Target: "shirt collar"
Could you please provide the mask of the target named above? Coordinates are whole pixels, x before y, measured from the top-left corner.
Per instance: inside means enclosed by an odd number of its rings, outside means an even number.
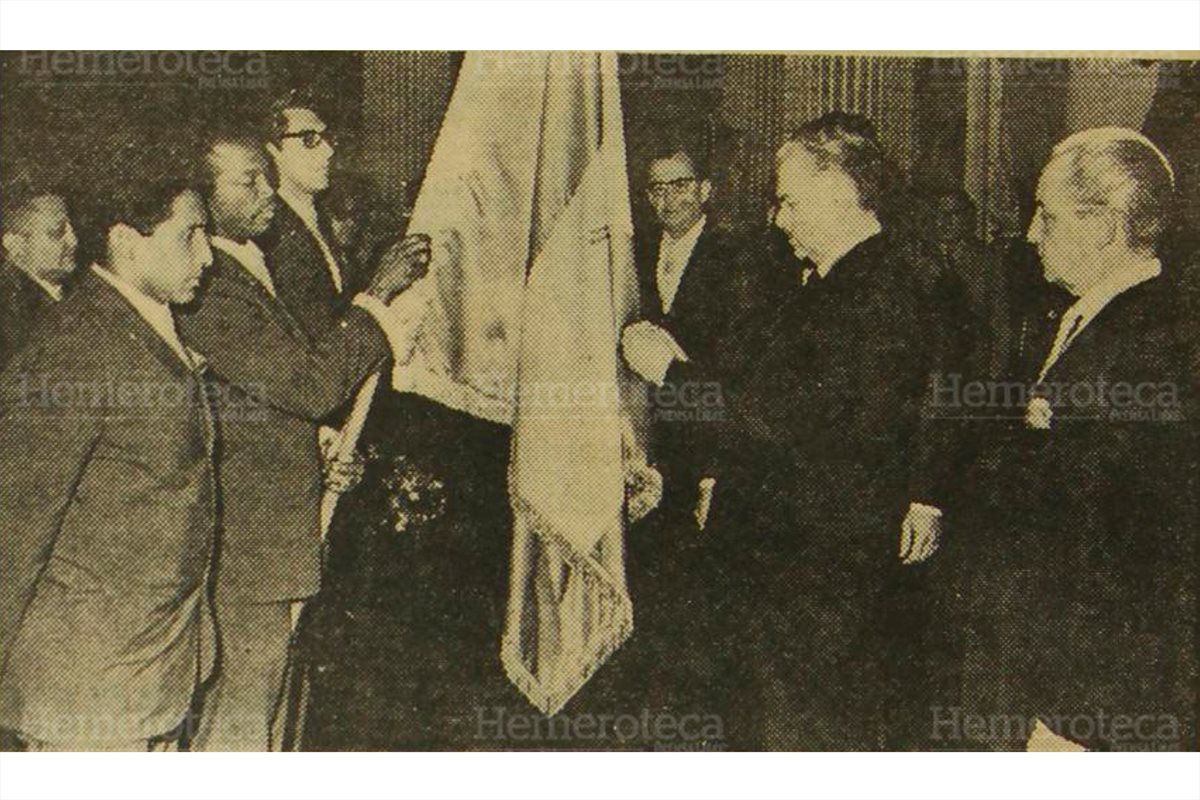
[[[1161,263],[1157,258],[1137,262],[1122,268],[1115,269],[1091,287],[1071,305],[1063,317],[1064,321],[1073,321],[1077,316],[1080,320],[1075,336],[1102,311],[1104,307],[1120,294],[1140,284],[1159,276],[1162,270]]]
[[[262,251],[252,239],[241,242],[222,236],[213,234],[210,238],[212,246],[239,260],[246,256],[257,259],[264,258]]]
[[[677,238],[673,238],[664,230],[662,234],[660,249],[668,247],[678,252],[689,252],[694,249],[695,245],[703,231],[706,223],[706,215],[702,215],[684,234]]]
[[[252,240],[240,242],[218,235],[212,235],[210,239],[212,246],[218,250],[228,255],[241,265],[255,280],[263,284],[269,293],[275,295],[275,290],[272,277],[266,265],[266,259],[260,247]]]
[[[193,366],[193,360],[180,339],[176,328],[172,311],[168,305],[149,296],[118,275],[93,263],[91,268],[94,273],[119,292],[133,307],[137,312],[189,367]]]
[[[21,272],[39,287],[56,302],[63,300],[63,289],[61,285],[51,283],[36,275],[31,272],[22,269]]]
[[[294,191],[289,184],[281,184],[277,192],[278,196],[311,228],[316,229],[317,225],[317,213],[314,199],[311,194]]]

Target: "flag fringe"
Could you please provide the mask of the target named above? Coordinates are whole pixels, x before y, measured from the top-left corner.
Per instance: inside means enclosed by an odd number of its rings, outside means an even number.
[[[583,580],[585,592],[601,609],[596,616],[602,625],[590,633],[585,651],[570,658],[570,663],[557,667],[555,676],[538,676],[528,667],[521,646],[522,631],[519,615],[504,635],[501,651],[501,660],[508,677],[535,707],[548,716],[558,713],[592,676],[630,636],[633,630],[632,606],[627,593],[622,591],[623,581],[617,581],[592,555],[579,553],[532,505],[516,496],[513,500],[515,515],[523,520],[524,530],[516,533],[521,536],[533,536],[536,542]],[[538,578],[528,563],[521,571],[513,564],[514,574],[523,575],[527,587]],[[619,527],[599,539],[597,547],[614,535],[619,539],[621,531]],[[514,542],[514,559],[527,552],[518,542]]]

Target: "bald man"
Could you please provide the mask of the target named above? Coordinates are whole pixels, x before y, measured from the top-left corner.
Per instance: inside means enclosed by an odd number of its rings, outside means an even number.
[[[984,458],[969,484],[985,495],[960,533],[972,538],[968,659],[966,697],[991,719],[987,745],[1031,749],[1193,749],[1196,741],[1196,582],[1195,451],[1188,413],[1192,400],[1180,331],[1187,329],[1162,274],[1169,269],[1156,255],[1173,193],[1173,174],[1167,159],[1148,139],[1129,129],[1094,129],[1071,136],[1055,148],[1038,181],[1035,212],[1026,236],[1038,251],[1045,279],[1065,289],[1074,301],[1046,327],[1044,345],[1014,385],[1028,390],[996,393],[995,407],[976,418],[1008,416],[1007,425],[990,421]],[[935,738],[958,736],[952,714],[934,718]]]
[[[75,268],[76,237],[63,198],[53,194],[5,187],[3,198],[3,210],[0,214],[0,234],[3,244],[4,258],[0,265],[0,369],[24,345],[32,328],[45,312],[63,298],[65,284]]]

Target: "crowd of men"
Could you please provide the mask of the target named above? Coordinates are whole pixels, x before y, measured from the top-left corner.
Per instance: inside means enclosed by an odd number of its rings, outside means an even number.
[[[1192,384],[1196,365],[1188,263],[1162,264],[1159,245],[1172,222],[1173,170],[1164,153],[1137,131],[1109,128],[1078,132],[1056,145],[1042,172],[1025,241],[988,247],[977,237],[971,200],[960,192],[927,193],[894,182],[869,121],[835,112],[800,129],[777,150],[773,233],[738,237],[718,227],[705,210],[716,189],[696,152],[670,145],[648,164],[648,197],[661,228],[640,250],[644,318],[625,329],[621,344],[625,362],[656,389],[655,459],[665,483],[661,508],[630,534],[629,572],[639,627],[619,685],[646,706],[720,713],[728,747],[777,749],[1016,748],[1192,749],[1196,746],[1197,670],[1196,452]]]
[[[721,713],[727,747],[786,749],[875,749],[899,746],[1184,749],[1196,747],[1196,462],[1191,385],[1196,367],[1181,264],[1159,261],[1175,183],[1169,159],[1146,137],[1126,129],[1091,129],[1063,139],[1044,166],[1028,233],[1045,278],[975,239],[969,199],[957,192],[932,197],[896,185],[868,120],[835,113],[804,126],[780,147],[770,229],[734,234],[709,217],[715,187],[698,150],[670,142],[645,165],[645,195],[659,226],[637,244],[642,313],[621,332],[620,356],[631,371],[656,389],[650,456],[665,480],[660,507],[627,533],[627,570],[638,616],[635,637],[607,670],[624,705]],[[0,726],[27,750],[275,750],[295,736],[293,644],[298,619],[322,583],[321,496],[353,490],[361,468],[336,457],[336,424],[357,387],[415,335],[422,300],[408,291],[431,257],[428,237],[405,236],[370,270],[347,256],[318,198],[327,190],[335,140],[312,103],[293,95],[277,103],[262,134],[213,133],[195,161],[139,143],[116,152],[82,226],[88,266],[77,271],[74,201],[35,184],[4,192],[0,310]],[[927,728],[897,734],[896,710],[908,706]]]
[[[357,464],[332,458],[331,428],[321,433],[365,377],[394,355],[380,322],[386,304],[405,313],[403,292],[422,272],[429,259],[429,239],[415,235],[400,242],[372,275],[355,274],[314,202],[327,187],[334,139],[310,104],[292,96],[275,107],[264,138],[214,133],[197,158],[137,140],[115,154],[88,212],[93,263],[65,285],[74,263],[75,235],[62,198],[33,189],[4,196],[4,379],[0,504],[5,510],[0,547],[4,573],[0,588],[0,724],[32,750],[144,750],[188,745],[193,750],[269,750],[283,745],[290,647],[301,610],[321,584],[321,496],[355,484]]]

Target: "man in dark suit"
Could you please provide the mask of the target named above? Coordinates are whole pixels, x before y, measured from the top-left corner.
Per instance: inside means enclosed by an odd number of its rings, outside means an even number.
[[[633,324],[632,337],[648,323],[668,331],[690,361],[705,363],[710,361],[732,318],[755,298],[753,264],[738,262],[739,244],[732,233],[711,221],[705,210],[713,188],[702,161],[685,148],[669,145],[650,161],[647,173],[647,199],[654,211],[657,227],[651,234],[640,236],[635,249],[642,320]],[[693,418],[704,409],[679,406],[679,397],[660,392],[653,395],[650,459],[664,476],[664,492],[659,514],[693,529],[705,468],[703,442],[704,420]],[[651,386],[663,384],[662,376],[641,375]]]
[[[767,274],[762,261],[749,256],[744,240],[713,222],[705,209],[714,189],[703,162],[692,149],[668,142],[648,161],[646,195],[657,225],[635,242],[642,317],[623,332],[623,350],[627,365],[644,380],[650,400],[647,456],[664,480],[659,506],[629,531],[627,552],[628,578],[637,613],[636,637],[620,658],[628,677],[621,693],[631,709],[640,703],[676,713],[720,713],[727,718],[736,712],[726,706],[720,684],[728,675],[710,645],[727,619],[720,613],[697,614],[695,609],[721,602],[722,586],[710,567],[725,560],[712,550],[715,542],[704,533],[715,484],[713,465],[716,453],[714,421],[720,412],[715,384],[669,384],[642,350],[647,331],[666,330],[689,364],[711,364],[724,338],[735,334],[736,320],[769,297]]]
[[[172,739],[186,718],[196,689],[212,668],[215,636],[207,592],[216,525],[213,421],[205,397],[200,361],[178,339],[169,303],[190,301],[211,258],[202,199],[182,180],[174,179],[168,153],[159,164],[147,148],[129,148],[111,162],[115,185],[106,187],[97,234],[104,262],[91,268],[71,297],[49,311],[36,338],[0,375],[0,564],[0,725],[13,730],[34,750],[147,750]]]
[[[63,199],[57,195],[25,190],[15,186],[6,186],[2,197],[3,208],[0,212],[0,233],[3,242],[4,260],[0,264],[0,369],[21,349],[33,326],[44,313],[63,298],[65,284],[75,269],[76,237]]]
[[[1192,322],[1177,303],[1156,252],[1173,190],[1170,163],[1150,141],[1134,131],[1108,128],[1077,133],[1056,146],[1038,184],[1037,205],[1027,238],[1036,246],[1046,280],[1067,290],[1073,302],[1050,320],[1040,353],[1014,385],[1030,391],[999,396],[997,416],[1010,416],[1010,424],[994,424],[971,484],[977,490],[977,505],[963,526],[970,580],[969,664],[978,665],[963,694],[981,711],[1012,724],[991,727],[988,744],[1036,749],[1193,749],[1196,743],[1196,543],[1194,402],[1186,348]]]
[[[290,641],[300,605],[317,593],[320,583],[322,539],[319,504],[326,488],[343,489],[348,485],[335,462],[322,468],[317,436],[318,422],[347,400],[364,378],[391,357],[388,340],[373,314],[410,283],[428,255],[428,245],[414,242],[408,263],[397,260],[375,277],[368,291],[314,342],[279,298],[269,265],[252,240],[268,228],[276,208],[265,156],[255,142],[233,137],[216,137],[206,153],[207,201],[213,219],[215,260],[203,294],[180,314],[180,329],[186,343],[205,353],[213,377],[217,380],[221,423],[220,478],[223,515],[215,595],[221,650],[217,675],[206,693],[195,749],[224,751],[265,750],[280,746],[280,709]]]
[[[328,189],[331,162],[334,154],[334,137],[310,100],[293,93],[276,103],[270,118],[270,128],[265,146],[274,163],[278,178],[278,196],[282,200],[273,229],[262,244],[272,269],[279,298],[292,312],[311,338],[317,338],[332,326],[348,308],[361,284],[350,263],[340,251],[327,217],[319,207],[317,198]]]
[[[931,495],[914,493],[914,480],[925,475],[911,454],[932,361],[925,315],[914,280],[919,256],[902,238],[884,229],[877,214],[882,193],[882,159],[875,140],[834,121],[817,120],[779,149],[775,224],[785,232],[803,268],[772,311],[721,344],[715,371],[724,399],[721,454],[713,510],[714,534],[727,538],[729,584],[739,600],[736,665],[746,683],[757,672],[765,695],[756,701],[765,716],[752,744],[777,749],[875,749],[882,745],[880,722],[886,654],[881,620],[892,576],[898,568],[896,533],[907,509],[923,540],[938,522]],[[678,359],[668,369],[669,380],[706,380],[705,370]]]

